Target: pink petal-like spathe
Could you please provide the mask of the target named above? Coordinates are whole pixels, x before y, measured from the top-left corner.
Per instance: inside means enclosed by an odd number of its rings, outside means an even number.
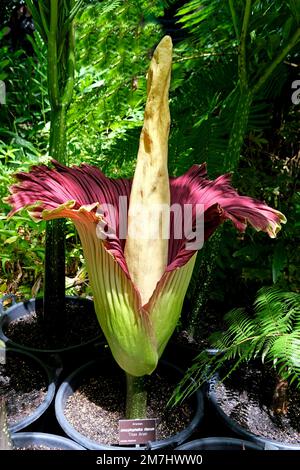
[[[191,248],[197,225],[198,204],[204,216],[203,239],[207,240],[217,227],[226,219],[230,219],[240,231],[244,231],[248,222],[257,229],[267,231],[271,237],[275,235],[284,219],[283,215],[260,202],[247,197],[239,196],[229,183],[229,176],[225,175],[214,181],[207,180],[205,166],[193,166],[184,176],[170,179],[171,206],[170,235],[168,250],[168,265],[147,303],[142,305],[141,295],[130,278],[124,254],[126,230],[128,203],[132,183],[125,179],[109,179],[97,168],[87,165],[68,168],[53,161],[54,168],[51,169],[44,165],[34,167],[30,173],[20,173],[16,176],[19,182],[11,187],[11,195],[6,199],[13,207],[10,216],[25,206],[36,220],[68,217],[72,219],[78,231],[82,245],[91,287],[94,295],[95,310],[100,324],[114,357],[120,366],[129,374],[139,376],[152,373],[179,319],[185,294],[193,271],[198,245],[194,243]],[[185,225],[185,217],[174,217],[173,207],[178,207],[182,213],[186,210],[189,204],[189,219],[188,230]],[[120,197],[127,204],[119,211]],[[123,239],[120,233],[120,227],[123,232]]]
[[[116,179],[108,178],[96,167],[84,164],[69,168],[54,161],[52,170],[44,165],[33,167],[30,173],[20,173],[15,176],[19,182],[11,187],[11,194],[6,201],[13,206],[10,216],[24,207],[33,206],[30,210],[32,215],[38,219],[43,217],[42,210],[50,211],[69,201],[74,201],[72,208],[68,207],[68,212],[59,212],[57,216],[75,218],[81,217],[80,210],[82,206],[89,207],[94,216],[93,221],[96,227],[99,222],[108,235],[104,243],[105,248],[117,261],[128,277],[129,275],[124,254],[125,239],[119,239],[120,217],[127,218],[127,213],[119,213],[119,196],[129,199],[132,181],[125,179]],[[231,220],[239,231],[245,231],[248,223],[258,230],[266,231],[271,236],[275,236],[281,224],[285,222],[284,215],[261,202],[245,196],[241,196],[230,186],[230,175],[224,175],[212,181],[205,178],[206,174],[206,165],[195,165],[185,174],[177,178],[170,178],[171,205],[178,204],[182,208],[187,204],[192,205],[192,219],[191,230],[195,228],[197,203],[203,205],[204,213],[204,240],[208,239],[220,224],[227,219]],[[174,238],[175,229],[174,224],[179,222],[171,215],[168,265],[165,272],[169,272],[186,264],[193,255],[197,249],[187,249],[186,244],[190,239],[189,234],[185,234],[182,226],[182,237],[178,239]],[[97,202],[99,206],[109,204],[115,207],[115,219],[113,225],[109,212],[97,213]],[[54,213],[46,218],[55,218]]]
[[[10,188],[12,195],[7,198],[7,202],[13,206],[10,216],[25,207],[30,207],[30,214],[37,220],[43,218],[42,213],[46,208],[48,212],[69,201],[75,201],[71,211],[66,215],[60,214],[60,217],[68,217],[73,218],[77,217],[76,212],[82,207],[97,203],[101,205],[111,205],[116,208],[114,221],[118,232],[120,220],[118,208],[120,195],[129,199],[131,187],[131,181],[126,179],[116,179],[108,178],[96,167],[84,164],[79,167],[75,166],[70,168],[53,161],[54,168],[49,169],[46,165],[33,166],[29,174],[24,172],[16,174],[16,178],[19,182]],[[124,255],[125,239],[120,239],[116,236],[108,238],[106,245],[109,250],[129,276]],[[109,211],[105,214],[105,222],[109,228],[112,224]],[[100,219],[95,216],[94,223],[98,223]],[[94,207],[95,215],[98,207]]]
[[[192,166],[185,174],[177,178],[170,178],[171,196],[171,204],[180,204],[183,208],[185,204],[193,204],[193,229],[195,226],[195,221],[196,215],[195,210],[197,204],[202,204],[204,212],[204,241],[208,239],[220,224],[227,219],[232,221],[235,226],[239,231],[244,232],[248,223],[256,229],[266,232],[272,237],[276,236],[277,231],[280,230],[280,224],[286,222],[284,215],[261,202],[252,198],[245,196],[240,196],[230,184],[230,174],[223,175],[214,180],[209,180],[205,178],[206,174],[206,164]],[[195,251],[186,249],[187,237],[177,240],[171,236],[169,247],[169,260],[167,271],[181,266],[190,259]]]

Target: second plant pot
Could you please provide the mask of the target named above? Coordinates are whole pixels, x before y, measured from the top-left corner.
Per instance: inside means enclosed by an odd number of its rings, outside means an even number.
[[[198,426],[203,418],[204,407],[202,391],[197,391],[191,398],[190,403],[185,405],[188,409],[190,414],[188,418],[184,416],[185,422],[182,426],[181,416],[186,412],[187,408],[180,412],[176,409],[166,410],[166,420],[174,421],[177,427],[177,431],[167,436],[164,421],[161,425],[161,436],[156,440],[139,447],[131,446],[121,446],[116,443],[117,428],[119,419],[124,419],[126,387],[122,371],[110,360],[92,361],[75,370],[61,385],[56,396],[55,409],[57,420],[66,434],[81,445],[92,450],[141,450],[146,449],[151,450],[163,448],[174,448],[187,440]],[[176,385],[182,376],[182,371],[175,366],[162,360],[156,372],[156,386],[152,387],[154,400],[160,400],[163,391],[158,383],[163,384],[162,377],[165,376]],[[94,430],[101,431],[101,426],[104,430],[115,429],[114,439],[110,442],[101,442],[100,438],[95,439],[88,435],[91,428],[91,435]],[[79,425],[73,421],[73,406],[78,407],[78,417]],[[113,420],[111,425],[104,421],[108,413],[113,414]],[[160,416],[153,416],[153,408],[152,415],[147,417],[160,419]],[[114,387],[109,390],[107,383]],[[148,397],[150,402],[151,391]],[[116,396],[119,401],[116,405]],[[161,384],[162,388],[167,386]],[[74,402],[75,397],[78,403]]]
[[[11,348],[7,348],[5,352],[4,363],[0,365],[1,373],[1,388],[6,400],[6,405],[8,420],[8,424],[10,432],[16,432],[27,427],[43,417],[45,412],[50,406],[55,394],[57,377],[58,374],[56,370],[48,367],[41,360],[30,353]]]
[[[300,444],[293,444],[282,442],[278,440],[274,440],[254,433],[248,430],[246,425],[239,424],[233,416],[226,413],[222,408],[218,400],[215,390],[218,383],[218,377],[216,376],[211,379],[208,385],[208,394],[209,404],[214,414],[227,429],[236,436],[251,442],[265,450],[300,450]],[[241,402],[239,402],[240,413],[241,417],[245,411]]]
[[[263,450],[263,447],[259,445],[249,441],[240,439],[224,437],[209,437],[192,441],[185,443],[175,449],[178,450],[184,451],[197,450],[226,450],[230,451],[235,450]]]
[[[18,449],[23,450],[87,450],[75,442],[62,436],[45,433],[35,432],[34,433],[28,432],[20,432],[12,435],[13,446]]]
[[[58,342],[56,336],[52,341],[47,330],[38,318],[37,313],[42,311],[43,302],[42,298],[33,299],[23,302],[16,303],[14,296],[8,295],[0,299],[0,339],[8,346],[30,352],[43,358],[45,362],[53,363],[53,355],[60,356],[64,366],[70,371],[77,364],[81,364],[94,357],[98,349],[104,345],[104,339],[98,323],[94,309],[94,305],[92,300],[80,297],[66,296],[66,308],[68,311],[66,317],[65,334],[61,334],[61,327],[60,323],[57,330]],[[3,302],[9,298],[12,302],[11,306],[4,310]],[[88,330],[83,335],[82,331],[83,325],[88,325]]]

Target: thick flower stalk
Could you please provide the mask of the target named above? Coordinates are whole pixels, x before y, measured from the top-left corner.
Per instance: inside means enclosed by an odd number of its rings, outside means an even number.
[[[133,180],[107,178],[98,168],[84,164],[69,168],[55,161],[51,168],[44,165],[34,166],[29,173],[19,173],[15,176],[19,182],[11,187],[11,195],[6,199],[13,207],[10,216],[26,206],[35,220],[49,220],[65,217],[72,219],[79,233],[85,256],[98,319],[115,359],[128,375],[137,377],[152,373],[179,319],[185,294],[192,274],[196,252],[201,245],[191,243],[197,224],[197,206],[201,205],[203,216],[203,239],[207,240],[219,225],[228,219],[243,233],[248,223],[274,237],[286,219],[281,213],[254,199],[239,195],[230,185],[230,175],[223,175],[213,181],[206,179],[206,165],[195,165],[185,174],[177,178],[167,178],[167,143],[169,127],[168,92],[170,77],[172,46],[170,38],[165,37],[157,48],[151,63],[148,80],[148,96],[135,176]],[[186,229],[184,217],[175,217],[173,212],[169,218],[169,237],[165,236],[164,230],[158,230],[158,237],[139,237],[139,230],[153,219],[144,220],[143,208],[162,204],[168,211],[170,205],[181,209],[184,215],[186,207],[190,207],[191,224]],[[128,238],[124,228],[128,221]],[[163,225],[159,215],[159,228]],[[134,211],[134,205],[141,206]],[[129,211],[126,203],[130,200]]]

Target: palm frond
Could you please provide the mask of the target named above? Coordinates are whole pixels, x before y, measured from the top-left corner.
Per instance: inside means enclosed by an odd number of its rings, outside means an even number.
[[[209,46],[216,50],[217,50],[220,45],[226,43],[226,47],[232,45],[230,39],[234,39],[234,31],[229,7],[228,6],[228,2],[221,2],[217,0],[192,0],[183,5],[178,11],[177,16],[179,17],[178,22],[182,27],[188,29],[192,36],[192,39],[203,47]]]

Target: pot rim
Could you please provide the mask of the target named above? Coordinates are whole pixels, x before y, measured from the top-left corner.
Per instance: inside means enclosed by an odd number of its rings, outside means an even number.
[[[24,442],[32,440],[32,443],[37,443],[35,442],[40,441],[49,445],[53,444],[53,447],[57,447],[61,443],[66,445],[70,448],[68,449],[63,448],[62,450],[87,450],[76,442],[68,438],[58,435],[48,433],[38,432],[20,432],[12,434],[12,440],[15,445],[15,441],[19,441],[19,444],[21,444],[23,440]]]
[[[77,389],[77,383],[76,379],[86,370],[87,370],[102,362],[96,359],[81,366],[68,376],[60,386],[56,395],[55,404],[55,411],[56,417],[60,425],[66,434],[74,440],[89,449],[94,450],[152,450],[169,447],[173,448],[185,442],[190,436],[203,418],[204,412],[204,401],[202,391],[198,390],[194,393],[195,405],[195,412],[192,419],[186,428],[172,436],[162,440],[150,441],[146,444],[141,446],[122,446],[115,445],[99,444],[75,430],[64,415],[64,408],[67,398]],[[164,366],[169,367],[183,374],[181,369],[165,360],[161,360],[160,364]]]
[[[12,352],[20,355],[24,355],[28,357],[37,363],[42,370],[46,373],[47,387],[47,392],[45,397],[41,403],[35,409],[32,413],[9,427],[9,432],[14,433],[25,428],[34,422],[41,417],[44,412],[48,409],[52,402],[55,394],[56,388],[57,378],[59,374],[59,369],[52,368],[46,364],[39,358],[34,355],[30,352],[21,350],[16,348],[7,347],[6,352]]]
[[[217,437],[213,436],[211,437],[207,437],[194,440],[185,443],[176,448],[175,450],[216,450],[214,449],[209,449],[209,447],[215,445],[215,444],[219,445],[224,444],[226,448],[225,450],[231,450],[229,446],[235,446],[239,445],[241,448],[243,445],[248,446],[249,450],[264,450],[263,446],[251,441],[243,439],[235,438],[225,436]],[[202,448],[201,445],[208,446],[208,449],[207,447]],[[234,450],[239,450],[237,449],[231,449]]]
[[[215,386],[218,379],[217,374],[208,381],[207,397],[209,401],[212,405],[215,411],[233,432],[238,435],[242,436],[251,441],[259,444],[264,446],[264,450],[300,450],[300,444],[292,444],[286,443],[261,436],[255,434],[247,430],[234,420],[227,415],[223,410],[219,404],[215,392]]]
[[[93,344],[93,343],[98,340],[104,343],[104,339],[101,334],[98,335],[82,343],[77,344],[61,348],[47,349],[34,348],[29,346],[24,345],[15,342],[5,335],[3,331],[3,327],[10,323],[9,319],[12,314],[19,308],[21,304],[29,304],[32,308],[19,315],[17,318],[21,318],[24,316],[32,314],[33,310],[34,310],[36,301],[41,301],[43,297],[38,297],[36,298],[32,298],[24,302],[12,303],[14,304],[1,313],[0,311],[0,339],[6,343],[10,347],[26,351],[37,354],[51,353],[53,354],[58,353],[72,352],[73,350]],[[65,298],[72,301],[80,301],[80,302],[93,304],[93,300],[84,297],[76,296],[71,296],[67,295]]]

